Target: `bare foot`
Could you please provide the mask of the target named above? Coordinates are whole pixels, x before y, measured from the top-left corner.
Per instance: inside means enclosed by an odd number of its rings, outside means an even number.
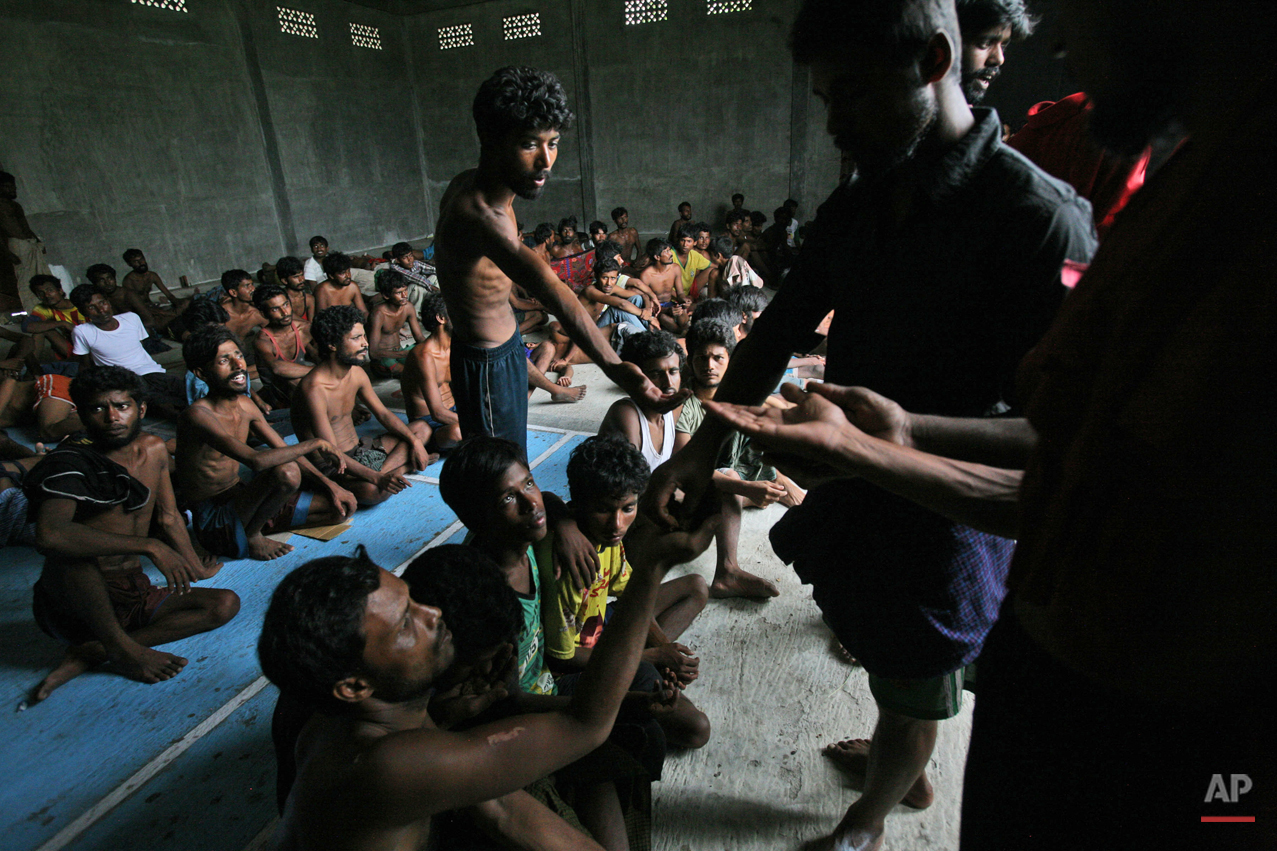
[[[778,500],[784,507],[791,508],[800,505],[805,497],[805,492],[790,479],[782,474],[778,474],[778,481],[785,489],[787,493]]]
[[[201,555],[201,569],[195,573],[199,579],[208,579],[217,573],[223,567],[223,562],[214,555],[210,553],[205,553]]]
[[[33,689],[24,705],[18,708],[23,709],[46,699],[57,688],[105,660],[105,653],[99,649],[95,650],[90,646],[81,646],[69,648],[58,666]]]
[[[287,543],[274,541],[260,534],[247,539],[247,545],[250,558],[258,560],[272,560],[293,551],[293,546]]]
[[[127,678],[149,684],[154,684],[174,677],[180,673],[187,663],[188,659],[140,645],[134,645],[135,649],[124,650],[117,656],[112,656],[110,660],[114,669]]]
[[[870,739],[851,739],[827,745],[821,752],[827,757],[842,771],[847,775],[854,788],[862,788],[867,767]],[[934,791],[924,769],[900,803],[914,809],[925,809],[933,803]]]
[[[552,401],[558,403],[573,403],[578,401],[584,397],[587,389],[586,385],[582,385],[577,387],[571,387],[566,390],[557,392],[551,392]]]
[[[830,643],[830,650],[839,660],[853,666],[859,666],[859,662],[842,644],[836,636],[831,636]]]
[[[742,570],[738,569],[733,571],[723,571],[720,575],[716,575],[709,589],[709,597],[714,598],[740,597],[755,598],[779,597],[779,589],[770,581]]]
[[[882,846],[885,833],[883,828],[872,830],[857,828],[845,829],[841,824],[833,834],[809,841],[801,846],[801,851],[879,851]]]

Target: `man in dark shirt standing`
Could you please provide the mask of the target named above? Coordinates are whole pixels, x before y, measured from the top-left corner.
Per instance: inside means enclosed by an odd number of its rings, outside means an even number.
[[[1043,334],[1065,296],[1060,272],[1065,260],[1086,264],[1096,246],[1087,202],[1001,143],[997,113],[968,107],[960,85],[960,37],[952,0],[806,0],[793,28],[794,59],[811,67],[813,91],[828,107],[828,130],[857,164],[857,173],[825,202],[786,283],[737,350],[716,398],[757,405],[776,384],[792,352],[816,345],[815,327],[832,308],[836,312],[828,336],[827,380],[871,387],[919,412],[983,418],[1008,410],[1014,367]],[[838,848],[874,849],[881,845],[886,814],[899,802],[928,806],[932,792],[923,772],[934,745],[938,721],[958,713],[965,666],[977,657],[1003,597],[1013,542],[966,527],[852,479],[818,486],[772,530],[773,546],[807,584],[839,641],[865,665],[880,716],[871,742],[846,743],[831,754],[846,771],[864,775],[864,792],[833,834]],[[658,470],[649,489],[651,511],[671,523],[665,504],[677,485],[694,501],[703,493],[726,429],[715,423]]]

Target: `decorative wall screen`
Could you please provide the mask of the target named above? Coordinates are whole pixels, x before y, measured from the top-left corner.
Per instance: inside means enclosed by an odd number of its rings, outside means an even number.
[[[358,47],[380,50],[382,49],[379,28],[351,22],[350,27],[352,44]]]
[[[706,15],[729,14],[727,13],[750,11],[752,7],[752,0],[706,0],[707,6],[706,11]]]
[[[504,40],[510,40],[537,37],[541,35],[541,24],[538,11],[533,13],[504,17],[503,24]]]
[[[281,6],[277,6],[280,29],[282,33],[311,38],[318,38],[317,24],[314,13],[302,11]]]
[[[172,11],[185,13],[189,11],[186,6],[185,0],[130,0],[134,4],[163,9]]]
[[[474,45],[473,26],[469,23],[440,27],[438,30],[439,46],[441,50],[452,49]]]
[[[668,17],[668,0],[624,0],[625,25],[636,25],[648,23],[666,21]]]

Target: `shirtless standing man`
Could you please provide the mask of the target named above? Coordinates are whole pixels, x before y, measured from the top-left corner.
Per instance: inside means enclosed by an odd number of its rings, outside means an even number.
[[[363,367],[369,363],[369,347],[364,330],[364,318],[354,306],[346,305],[321,310],[311,328],[320,361],[299,383],[292,401],[291,420],[299,440],[322,438],[347,455],[344,474],[322,459],[312,459],[319,470],[353,492],[361,505],[376,505],[409,486],[403,475],[407,470],[422,470],[431,462],[421,435],[426,429],[422,422],[407,426],[380,402]],[[357,400],[367,407],[388,432],[366,444],[359,439],[351,416]]]
[[[621,247],[621,259],[622,265],[629,265],[636,261],[640,253],[638,245],[639,236],[637,230],[629,225],[628,211],[622,207],[617,207],[611,211],[611,217],[618,228],[607,237]]]
[[[451,378],[463,435],[482,433],[505,437],[526,448],[527,398],[523,391],[528,375],[523,344],[508,299],[516,282],[558,318],[567,334],[600,366],[607,377],[636,397],[645,398],[649,404],[672,407],[682,401],[682,396],[665,398],[634,364],[623,364],[579,304],[574,294],[535,253],[519,240],[513,207],[515,195],[531,200],[539,196],[557,156],[560,132],[572,119],[561,83],[552,75],[527,68],[501,68],[481,86],[472,107],[481,146],[479,167],[456,176],[442,199],[436,242],[439,281],[454,325]]]
[[[195,536],[207,550],[223,557],[270,560],[293,551],[292,545],[267,539],[264,535],[308,525],[329,525],[343,521],[358,508],[354,495],[321,474],[304,456],[313,451],[335,462],[340,473],[346,457],[324,439],[311,439],[289,446],[267,422],[258,408],[244,392],[249,380],[239,341],[223,326],[206,326],[192,333],[182,347],[187,367],[209,385],[209,394],[186,409],[178,421],[175,484],[184,507],[192,511]],[[242,463],[255,472],[251,482],[243,482],[238,471]],[[267,446],[259,451],[247,445],[251,432]],[[304,481],[318,491],[300,489]]]
[[[220,302],[230,315],[225,327],[242,340],[256,329],[267,325],[267,320],[255,306],[253,299],[257,285],[247,270],[233,269],[222,273],[221,284],[226,294]]]
[[[404,371],[404,362],[413,346],[404,347],[401,336],[401,330],[407,323],[416,345],[425,340],[425,334],[418,320],[416,311],[410,301],[408,293],[408,280],[399,275],[387,274],[379,278],[378,289],[385,300],[373,307],[368,319],[371,371],[380,378],[399,376]]]
[[[687,299],[682,286],[682,268],[676,263],[672,247],[664,240],[655,238],[647,242],[645,253],[650,261],[637,278],[650,289],[658,300],[661,308],[658,318],[662,328],[680,337],[685,335],[690,321],[690,312],[686,309]]]
[[[321,311],[329,307],[343,305],[352,305],[367,317],[368,310],[359,287],[353,284],[351,259],[340,251],[324,255],[322,266],[326,279],[315,288],[314,293],[317,311]]]
[[[53,690],[93,666],[107,661],[122,675],[151,685],[178,675],[188,660],[150,648],[222,626],[239,612],[239,598],[233,591],[190,587],[193,582],[213,576],[221,563],[203,564],[192,548],[168,473],[168,452],[163,439],[140,431],[146,408],[142,379],[123,367],[83,367],[70,390],[88,435],[89,443],[64,442],[26,475],[26,489],[36,521],[37,547],[46,560],[34,590],[34,615],[40,628],[69,647],[63,661],[30,694],[33,703],[48,697]],[[166,578],[166,588],[154,587],[143,571],[139,556],[147,556]]]
[[[263,384],[262,393],[272,408],[289,407],[292,394],[300,380],[312,369],[317,359],[317,354],[310,330],[311,322],[295,319],[294,304],[286,290],[278,286],[268,285],[256,289],[254,293],[254,306],[265,316],[267,323],[254,342],[258,374]]]

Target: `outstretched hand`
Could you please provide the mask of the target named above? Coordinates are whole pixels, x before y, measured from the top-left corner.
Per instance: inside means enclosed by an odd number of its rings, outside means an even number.
[[[663,393],[641,370],[636,364],[622,362],[609,367],[605,371],[609,378],[643,407],[664,412],[672,410],[682,404],[691,394],[690,390],[684,389],[668,394]]]
[[[805,391],[792,384],[783,384],[780,393],[794,407],[782,409],[765,406],[747,406],[709,401],[704,402],[707,411],[758,443],[764,450],[794,455],[817,461],[829,458],[841,448],[849,435],[860,433],[849,421],[841,407],[821,393]]]
[[[902,446],[913,446],[910,415],[897,403],[865,387],[849,387],[826,383],[808,383],[807,390],[831,401],[840,407],[850,423],[863,432],[879,439]]]

